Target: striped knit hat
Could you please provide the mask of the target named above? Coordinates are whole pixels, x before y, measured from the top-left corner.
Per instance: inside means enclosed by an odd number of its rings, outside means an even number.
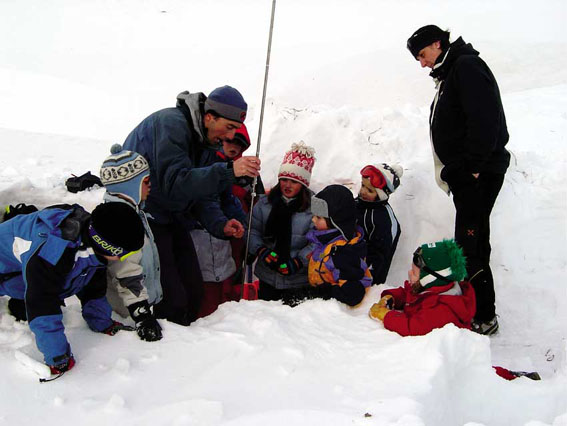
[[[400,179],[403,174],[403,168],[398,163],[391,166],[385,163],[383,163],[376,166],[370,165],[365,166],[360,172],[363,179],[368,179],[370,185],[375,188],[378,195],[379,200],[387,200],[392,193],[397,189],[400,184]]]
[[[132,151],[127,150],[123,150],[119,144],[114,144],[111,148],[112,155],[105,159],[101,167],[100,172],[101,180],[108,193],[115,194],[120,194],[129,198],[135,205],[139,205],[141,201],[142,191],[142,182],[144,178],[150,175],[149,165],[146,159],[142,155]]]
[[[278,179],[289,179],[300,183],[307,187],[309,187],[313,167],[316,160],[314,156],[315,152],[314,148],[307,146],[302,140],[300,142],[292,144],[291,150],[287,151],[279,170]]]
[[[420,282],[422,287],[427,288],[438,286],[442,286],[454,281],[462,281],[466,275],[466,259],[461,248],[457,244],[453,239],[431,243],[427,243],[422,245],[414,252],[413,263],[420,268]]]

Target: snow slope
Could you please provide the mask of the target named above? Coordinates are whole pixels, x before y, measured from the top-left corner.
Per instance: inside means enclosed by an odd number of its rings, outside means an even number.
[[[402,235],[386,286],[397,286],[405,279],[412,251],[420,243],[453,235],[453,202],[434,185],[427,121],[434,84],[405,50],[405,39],[419,26],[433,22],[472,42],[493,70],[500,84],[510,132],[513,160],[492,217],[493,268],[496,279],[500,333],[491,339],[449,326],[423,337],[402,338],[367,318],[367,310],[385,286],[374,287],[361,306],[353,310],[335,302],[311,301],[293,309],[269,302],[230,303],[188,328],[164,322],[164,340],[148,344],[127,331],[111,337],[90,332],[80,315],[78,302],[72,298],[64,309],[67,334],[78,365],[60,380],[40,385],[28,359],[42,360],[29,329],[6,313],[7,298],[0,298],[0,359],[3,369],[0,421],[6,424],[247,425],[562,425],[567,424],[567,291],[565,285],[567,235],[566,210],[567,36],[562,26],[567,16],[565,1],[497,1],[314,1],[279,0],[277,10],[261,153],[263,181],[272,186],[285,149],[301,138],[318,151],[311,185],[315,192],[329,183],[343,183],[358,191],[360,169],[368,163],[398,162],[405,167],[401,186],[390,200],[402,225]],[[113,142],[122,142],[130,130],[149,113],[174,104],[175,95],[182,90],[207,92],[228,83],[240,89],[251,107],[247,124],[254,138],[258,124],[271,1],[90,0],[0,2],[0,204],[27,202],[40,206],[73,201],[91,209],[103,198],[101,188],[71,195],[62,184],[71,173],[96,172]],[[541,372],[543,381],[503,381],[492,372],[491,365]]]

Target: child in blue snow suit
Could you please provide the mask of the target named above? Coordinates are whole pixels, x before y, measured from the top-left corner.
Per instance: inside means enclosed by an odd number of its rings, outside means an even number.
[[[80,206],[63,206],[46,209],[25,215],[20,215],[0,224],[0,295],[22,301],[30,328],[35,336],[38,349],[43,353],[45,362],[54,374],[61,374],[72,368],[75,363],[71,349],[64,332],[62,307],[65,298],[76,294],[82,303],[82,314],[89,327],[94,331],[113,335],[125,326],[111,320],[111,309],[105,297],[106,287],[105,271],[108,260],[123,259],[143,246],[143,225],[133,209],[121,203],[107,203],[97,206],[90,215]]]
[[[372,282],[372,277],[365,261],[367,251],[362,229],[356,225],[356,208],[353,196],[349,189],[341,185],[330,185],[313,197],[311,204],[312,220],[316,230],[310,231],[307,235],[307,240],[315,245],[309,261],[308,273],[309,283],[315,287],[315,296],[326,299],[333,298],[350,306],[358,305],[363,299]]]
[[[104,160],[100,170],[101,181],[107,190],[104,196],[104,202],[119,202],[132,208],[139,216],[144,226],[144,244],[142,250],[130,256],[123,261],[110,261],[107,270],[107,298],[114,311],[125,317],[131,316],[135,323],[137,333],[142,340],[155,341],[162,339],[161,327],[155,318],[150,308],[162,300],[162,288],[160,280],[160,265],[158,251],[146,215],[142,209],[145,201],[151,189],[149,165],[145,158],[136,152],[124,150],[120,145],[116,144],[111,147],[111,155]]]
[[[356,200],[357,212],[357,224],[363,228],[368,251],[366,261],[370,268],[373,279],[373,284],[381,284],[385,283],[401,232],[401,228],[392,208],[388,202],[389,197],[398,188],[403,172],[402,166],[396,165],[390,166],[384,163],[376,166],[370,165],[363,168],[360,172],[362,179],[359,195]]]

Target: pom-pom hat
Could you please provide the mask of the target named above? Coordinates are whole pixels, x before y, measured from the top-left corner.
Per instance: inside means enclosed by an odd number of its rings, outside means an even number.
[[[316,160],[314,156],[315,152],[314,148],[308,146],[302,141],[292,144],[291,150],[286,152],[278,173],[278,179],[289,179],[300,183],[307,187],[309,187],[313,167]]]
[[[420,283],[422,287],[427,288],[446,285],[451,282],[456,281],[461,281],[466,275],[466,259],[461,248],[457,244],[453,239],[424,244],[417,248],[413,257],[413,263],[420,268]]]
[[[114,194],[120,194],[126,196],[136,205],[141,204],[142,188],[142,183],[144,178],[150,175],[149,166],[148,162],[142,155],[132,151],[122,149],[120,145],[116,144],[111,147],[111,155],[104,160],[100,170],[101,181],[109,193]]]

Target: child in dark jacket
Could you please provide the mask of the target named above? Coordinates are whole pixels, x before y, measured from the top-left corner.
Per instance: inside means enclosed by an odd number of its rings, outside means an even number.
[[[401,228],[392,208],[388,202],[389,196],[398,188],[403,172],[402,166],[396,164],[391,166],[384,163],[376,166],[368,165],[361,170],[362,181],[359,195],[356,200],[357,212],[357,224],[363,228],[368,251],[366,261],[370,269],[373,279],[373,284],[380,284],[385,283],[392,259],[396,249],[401,232]]]
[[[309,283],[316,288],[315,295],[325,299],[334,298],[350,306],[358,305],[363,299],[367,289],[372,284],[372,278],[368,267],[365,261],[366,253],[366,244],[363,240],[363,232],[361,228],[356,226],[356,208],[354,199],[349,189],[341,185],[330,185],[313,197],[311,210],[313,214],[313,223],[316,229],[311,231],[307,234],[307,239],[316,245],[311,255],[308,270]]]
[[[394,331],[403,336],[414,336],[425,335],[433,330],[451,323],[460,328],[471,329],[471,324],[476,308],[476,300],[474,291],[470,283],[462,280],[466,275],[466,260],[461,249],[454,240],[444,240],[439,242],[420,245],[414,253],[411,268],[407,275],[409,279],[402,287],[382,292],[380,301],[370,308],[369,315],[372,319],[383,322],[386,329]],[[494,367],[496,374],[507,380],[512,380],[518,377],[525,376],[533,380],[540,380],[539,374],[535,372],[512,371],[502,367]]]

